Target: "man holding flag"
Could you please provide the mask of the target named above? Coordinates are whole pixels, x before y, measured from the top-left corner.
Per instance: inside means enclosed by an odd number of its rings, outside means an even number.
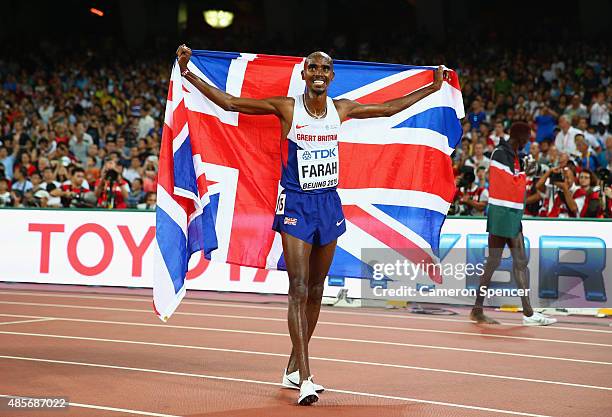
[[[528,259],[526,255],[521,220],[523,215],[526,190],[526,177],[524,163],[519,157],[519,151],[524,148],[530,136],[530,128],[528,124],[523,122],[514,122],[510,129],[510,137],[506,140],[502,138],[492,154],[490,167],[489,204],[487,216],[488,245],[489,251],[484,272],[481,278],[475,305],[471,312],[470,318],[478,323],[498,324],[498,322],[486,316],[483,311],[483,304],[487,288],[495,271],[499,267],[504,247],[508,244],[512,257],[514,278],[521,290],[525,291],[528,285],[527,270]],[[549,325],[555,323],[556,319],[548,317],[532,310],[528,295],[522,295],[521,299],[523,308],[523,325]]]
[[[306,58],[301,75],[306,85],[305,93],[295,98],[282,96],[258,99],[233,96],[207,83],[187,68],[192,51],[182,44],[177,51],[180,74],[207,98],[223,110],[251,115],[275,115],[280,122],[281,128],[282,191],[278,198],[273,228],[282,235],[282,247],[289,279],[288,325],[293,348],[282,382],[282,386],[301,390],[297,404],[310,405],[318,400],[317,392],[323,391],[323,387],[312,382],[308,357],[308,343],[318,320],[325,278],[331,265],[338,237],[347,230],[340,200],[336,190],[339,176],[338,139],[340,124],[346,120],[387,117],[392,116],[440,89],[447,74],[441,66],[436,69],[433,83],[404,96],[377,104],[363,104],[347,99],[331,99],[327,94],[329,86],[334,77],[333,60],[323,52],[312,53]]]

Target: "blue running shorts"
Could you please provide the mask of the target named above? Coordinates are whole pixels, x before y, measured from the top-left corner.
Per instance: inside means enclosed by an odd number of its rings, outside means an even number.
[[[285,190],[279,195],[273,227],[274,231],[287,233],[310,244],[325,245],[336,239],[346,231],[346,226],[340,199],[335,189],[321,193],[307,193]]]

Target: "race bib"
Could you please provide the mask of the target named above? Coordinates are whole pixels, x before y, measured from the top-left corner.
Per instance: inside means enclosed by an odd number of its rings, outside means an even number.
[[[281,193],[278,198],[276,208],[276,214],[278,215],[282,215],[284,214],[285,206],[285,201],[286,195],[287,194]]]
[[[298,169],[298,173],[301,189],[307,191],[338,186],[338,173],[339,169],[338,156],[338,146],[328,148],[319,148],[311,150],[297,150]]]

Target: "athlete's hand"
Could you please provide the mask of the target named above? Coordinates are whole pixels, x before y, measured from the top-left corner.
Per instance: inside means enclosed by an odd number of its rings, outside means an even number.
[[[192,52],[190,48],[189,48],[184,44],[183,44],[178,47],[176,54],[178,58],[178,62],[180,70],[183,71],[185,70],[192,54]]]
[[[443,66],[440,65],[434,73],[434,78],[433,85],[436,90],[440,90],[441,86],[442,88],[443,81],[448,81],[450,80],[449,71],[445,70],[444,70]]]

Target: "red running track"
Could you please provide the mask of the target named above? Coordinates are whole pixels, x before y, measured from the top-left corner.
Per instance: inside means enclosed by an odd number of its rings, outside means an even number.
[[[286,306],[279,302],[265,304],[248,302],[249,296],[196,293],[185,299],[168,324],[161,323],[152,312],[149,290],[85,289],[40,285],[1,285],[0,295],[0,396],[69,397],[71,408],[48,414],[54,416],[112,416],[131,415],[154,416],[377,416],[517,416],[602,417],[612,415],[612,330],[608,319],[566,318],[556,326],[541,328],[520,326],[519,314],[490,312],[504,324],[497,326],[476,325],[467,320],[468,308],[451,308],[461,314],[449,317],[413,315],[403,310],[323,308],[315,335],[310,345],[311,367],[317,381],[328,387],[314,407],[295,407],[297,391],[281,389],[278,384],[291,347],[285,320]],[[0,416],[40,416],[42,411],[12,410],[2,405]],[[265,298],[250,296],[259,301]]]

